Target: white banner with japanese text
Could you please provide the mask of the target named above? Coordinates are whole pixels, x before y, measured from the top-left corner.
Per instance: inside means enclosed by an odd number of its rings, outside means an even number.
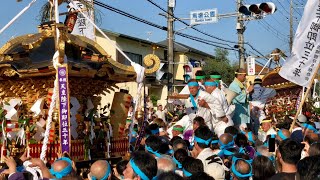
[[[72,32],[72,34],[84,36],[90,39],[95,40],[94,27],[79,11],[77,18],[76,23]],[[92,8],[85,7],[87,6],[78,1],[74,1],[75,5],[82,9],[84,14],[88,16],[93,22],[94,20],[94,15],[93,4],[93,0],[85,0],[87,1],[87,5],[91,7]],[[74,11],[74,9],[70,9],[69,7],[69,11]]]
[[[291,57],[288,58],[282,67],[279,73],[282,77],[301,86],[308,87],[310,81],[316,70],[319,65],[320,51],[320,36],[319,32],[320,28],[320,7],[319,0],[308,0],[306,4],[302,18],[299,24],[296,32],[292,49]]]

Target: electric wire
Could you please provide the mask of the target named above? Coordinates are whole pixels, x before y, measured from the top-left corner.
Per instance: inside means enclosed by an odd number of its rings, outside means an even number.
[[[105,4],[98,1],[94,1],[94,4],[112,11],[130,18],[146,24],[157,28],[163,30],[167,31],[167,27],[156,24],[141,18],[135,16],[125,12],[118,9]],[[223,43],[212,41],[205,39],[204,39],[190,35],[179,32],[175,32],[175,34],[179,35],[179,36],[193,40],[199,42],[216,47],[224,49],[237,51],[239,49],[232,48],[230,45]],[[217,45],[215,44],[220,44],[229,46],[230,48]]]
[[[238,44],[238,42],[228,40],[220,38],[221,37],[214,36],[205,32],[202,31],[196,28],[191,26],[192,29],[198,32],[207,36],[218,40],[227,42],[231,43]],[[168,14],[168,15],[173,17],[176,20],[187,26],[190,26],[190,24],[188,24],[188,23],[184,21],[179,18],[176,17],[172,14]],[[166,13],[167,13],[167,11],[159,5],[152,0],[146,0],[149,2],[160,9],[161,10]]]
[[[289,35],[286,35],[281,32],[272,26],[266,21],[261,21],[261,22],[266,24],[268,28],[269,27],[271,29],[272,29],[276,32],[277,36],[279,33],[280,35],[285,37]]]
[[[264,24],[266,22],[260,21],[257,22],[262,26],[264,26],[264,29],[272,33],[273,33],[274,36],[280,40],[286,42],[286,40],[285,39],[281,39],[283,38],[278,34],[279,32],[272,28],[268,27],[268,25]]]
[[[201,33],[209,37],[223,41],[231,43],[238,44],[238,42],[227,40],[211,35],[200,30],[196,28],[192,27],[191,28],[193,29],[200,33]],[[161,10],[166,13],[167,13],[167,11],[159,5],[152,0],[146,0],[149,2],[160,9]],[[244,44],[246,44],[252,49],[256,52],[264,57],[264,55],[256,49],[249,43],[248,42],[244,42]],[[188,26],[190,26],[189,24],[180,19],[175,17],[173,14],[168,14],[180,22]],[[265,58],[265,59],[269,60],[266,58]]]

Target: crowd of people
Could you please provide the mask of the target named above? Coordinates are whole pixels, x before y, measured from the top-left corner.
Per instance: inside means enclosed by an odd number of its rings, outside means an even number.
[[[243,83],[247,77],[244,69],[239,69],[235,74],[235,79],[228,88],[237,94],[229,104],[225,96],[220,74],[213,72],[206,76],[201,72],[197,72],[196,79],[191,79],[182,93],[189,94],[188,99],[180,99],[172,102],[177,106],[172,118],[167,118],[166,113],[161,104],[157,104],[157,110],[154,114],[152,108],[148,108],[149,115],[147,120],[137,118],[133,121],[127,120],[127,131],[131,137],[130,142],[130,157],[124,159],[112,166],[108,161],[98,160],[91,165],[89,173],[85,176],[80,176],[76,172],[77,168],[71,157],[66,154],[57,159],[49,168],[39,159],[22,156],[19,160],[9,157],[5,159],[6,166],[2,170],[2,174],[7,174],[10,179],[26,179],[22,172],[30,172],[33,179],[77,179],[108,180],[112,179],[145,180],[178,180],[182,179],[213,180],[245,180],[249,179],[258,180],[292,180],[296,179],[307,180],[313,180],[320,179],[320,147],[319,134],[313,119],[300,115],[291,132],[290,129],[293,120],[287,116],[280,126],[272,118],[265,115],[263,109],[266,99],[275,95],[275,91],[271,89],[261,89],[261,79],[256,79],[254,83],[246,88]],[[257,111],[254,115],[250,115],[250,102],[255,102]]]

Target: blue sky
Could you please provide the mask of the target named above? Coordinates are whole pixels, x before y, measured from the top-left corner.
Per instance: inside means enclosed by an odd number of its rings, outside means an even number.
[[[261,20],[245,21],[246,29],[244,36],[246,42],[248,42],[263,54],[269,54],[274,48],[279,48],[289,55],[289,23],[288,19],[290,10],[289,5],[290,0],[270,0],[269,2],[275,3],[277,7],[275,14],[267,16]],[[166,32],[144,24],[115,13],[111,11],[97,7],[100,12],[102,20],[100,27],[113,31],[156,42],[166,39]],[[146,0],[101,0],[99,1],[127,12],[131,14],[166,27],[166,19],[158,14],[163,12]],[[230,13],[236,12],[236,0],[176,0],[176,7],[174,11],[176,17],[183,18],[189,17],[189,11],[216,8],[219,14]],[[41,7],[47,0],[37,0],[37,2],[9,28],[0,35],[0,45],[2,45],[11,38],[28,33],[33,33],[37,32],[37,25],[39,24],[38,15]],[[195,26],[199,29],[209,34],[231,41],[238,41],[237,34],[235,29],[236,25],[236,17],[219,19],[218,23]],[[0,25],[1,29],[7,23],[32,0],[24,0],[18,3],[14,0],[2,0],[5,1],[0,8],[0,16],[1,14]],[[176,36],[175,38],[177,41],[206,52],[214,55],[214,47],[190,40],[182,37]],[[305,0],[293,0],[295,8],[294,15],[294,30],[295,30],[301,18],[303,12],[303,8],[305,4]],[[206,36],[189,28],[180,32],[213,41],[223,42]],[[231,61],[237,61],[238,55],[237,51],[230,51],[229,57]],[[162,7],[166,9],[167,0],[152,0]],[[250,4],[267,2],[262,0],[245,0],[243,4]],[[175,26],[176,31],[186,26],[176,21]],[[246,46],[247,53],[250,54],[258,54],[249,47]],[[67,5],[62,3],[61,10]],[[235,44],[229,43],[230,47]],[[63,21],[64,17],[60,19]]]

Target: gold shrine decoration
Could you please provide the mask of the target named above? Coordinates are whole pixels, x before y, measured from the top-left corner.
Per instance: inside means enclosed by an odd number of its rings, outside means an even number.
[[[146,65],[145,73],[147,74],[151,74],[157,71],[160,67],[160,61],[159,57],[153,54],[149,54],[145,56],[143,60],[144,65]],[[117,67],[121,69],[119,70],[123,70],[125,71],[121,73],[127,74],[130,74],[135,73],[133,66],[129,66],[125,65],[113,60],[109,59],[108,62],[112,64],[112,65]]]

